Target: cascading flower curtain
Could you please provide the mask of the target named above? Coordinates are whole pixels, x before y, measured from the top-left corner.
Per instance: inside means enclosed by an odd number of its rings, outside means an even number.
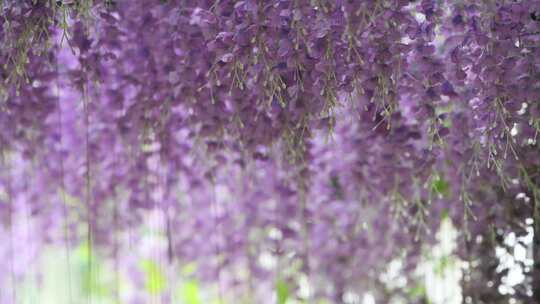
[[[471,303],[504,303],[510,299],[530,304],[540,300],[540,153],[537,142],[540,124],[540,1],[346,0],[207,1],[151,0],[2,0],[0,6],[0,222],[1,254],[0,303],[21,303],[18,283],[39,271],[33,266],[49,244],[65,248],[64,259],[75,259],[73,248],[84,247],[89,258],[85,275],[90,282],[99,276],[97,258],[111,260],[116,273],[136,288],[126,293],[120,283],[113,287],[114,297],[127,303],[182,303],[166,285],[146,289],[138,257],[153,259],[142,268],[157,274],[156,266],[169,276],[191,267],[189,275],[214,287],[209,290],[220,303],[285,303],[284,297],[315,303],[342,303],[347,294],[368,292],[381,304],[403,295],[411,303],[425,300],[385,285],[380,276],[392,261],[401,260],[409,289],[424,248],[433,244],[442,219],[449,218],[458,230],[457,256],[469,263],[462,280],[464,302]],[[502,284],[493,253],[506,234],[526,235],[528,225],[534,228],[533,264],[513,296],[498,293],[497,284]],[[72,286],[64,286],[73,304]]]

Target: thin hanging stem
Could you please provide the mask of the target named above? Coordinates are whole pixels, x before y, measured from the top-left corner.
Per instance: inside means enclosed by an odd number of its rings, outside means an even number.
[[[10,277],[12,284],[12,299],[13,303],[17,303],[16,279],[14,261],[14,254],[15,256],[14,248],[13,225],[13,202],[11,192],[11,169],[8,160],[7,162],[3,149],[0,152],[0,163],[4,165],[7,176],[6,191],[8,203],[8,224],[9,242],[10,262],[9,260],[10,268]]]
[[[119,258],[118,260],[119,243],[118,230],[119,232],[118,221],[119,212],[118,207],[118,202],[114,202],[113,213],[113,220],[114,246],[113,250],[114,250],[113,256],[114,262],[114,296],[116,303],[120,303],[120,296],[119,275]]]
[[[31,256],[34,246],[31,236],[31,215],[32,217],[31,208],[25,203],[25,214],[26,236],[26,240],[28,243],[27,259]],[[28,267],[29,269],[29,273],[28,277],[32,278],[32,274],[36,273],[33,263],[29,263]],[[25,182],[25,189],[29,186],[27,185],[32,183],[31,179],[33,175],[29,174],[28,178]],[[26,286],[23,291],[24,294],[30,294],[32,298],[34,293],[28,293]],[[35,165],[33,161],[31,171],[31,172],[35,172]]]
[[[69,235],[68,218],[68,210],[66,202],[65,193],[66,189],[65,184],[65,172],[63,154],[63,130],[62,123],[63,125],[62,111],[60,101],[60,85],[59,76],[58,59],[57,56],[55,61],[56,83],[56,103],[58,111],[58,128],[59,136],[60,156],[59,160],[60,166],[60,198],[62,206],[62,214],[64,218],[64,239],[65,251],[67,267],[67,279],[69,299],[69,303],[73,303],[73,292],[71,278],[71,264]]]
[[[88,303],[91,304],[92,302],[92,255],[93,254],[92,249],[93,238],[92,233],[92,219],[91,196],[91,189],[90,180],[91,176],[90,171],[90,159],[89,140],[90,142],[89,125],[90,121],[89,116],[88,102],[87,98],[88,96],[86,79],[83,85],[83,100],[85,132],[85,203],[87,207],[87,235],[88,257],[87,265],[88,269],[88,285],[89,289],[88,294]]]
[[[212,176],[211,180],[212,190],[211,208],[214,215],[214,220],[216,224],[217,236],[217,240],[215,248],[215,252],[218,265],[217,264],[218,288],[218,300],[220,304],[223,304],[223,295],[222,276],[221,250],[220,241],[222,239],[223,235],[220,223],[219,222],[219,218],[217,202],[217,195],[215,185],[215,178]]]
[[[168,214],[168,206],[164,204],[163,200],[165,197],[167,185],[166,174],[163,166],[160,163],[159,168],[159,179],[160,187],[162,191],[163,195],[160,205],[163,216],[164,225],[162,233],[166,236],[167,244],[166,254],[167,256],[166,261],[170,264],[172,263],[173,257],[170,222]],[[167,267],[162,267],[165,268],[161,270],[167,278],[167,282],[171,281],[167,272],[166,271]],[[167,288],[169,286],[163,286],[168,289],[166,292],[169,294],[169,298],[171,298],[170,288]],[[163,259],[161,259],[161,267],[164,264]],[[161,251],[160,253],[160,257],[164,257]]]

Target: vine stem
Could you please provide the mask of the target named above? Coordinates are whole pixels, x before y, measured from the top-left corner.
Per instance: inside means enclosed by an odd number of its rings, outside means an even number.
[[[540,220],[539,216],[540,210],[540,202],[536,196],[533,196],[533,230],[533,242],[532,246],[533,258],[532,281],[533,297],[535,303],[540,303]]]
[[[87,207],[86,222],[87,220],[87,233],[88,259],[87,263],[88,271],[88,285],[89,289],[88,294],[88,303],[91,304],[92,302],[92,253],[92,243],[93,239],[92,232],[92,218],[90,177],[91,179],[90,170],[90,161],[89,140],[90,142],[89,125],[90,121],[89,116],[88,102],[87,98],[88,96],[86,79],[85,79],[82,90],[83,94],[83,110],[84,114],[85,134],[85,168],[86,166],[85,175],[85,204]]]
[[[8,222],[9,244],[9,250],[10,256],[9,260],[10,272],[10,277],[12,284],[12,299],[13,303],[17,303],[16,279],[14,261],[15,255],[14,248],[13,225],[13,209],[14,209],[12,196],[11,193],[11,169],[6,158],[4,151],[0,149],[0,164],[6,167],[7,177],[7,187],[6,191],[8,203]]]
[[[222,254],[220,243],[221,239],[224,238],[222,229],[220,224],[219,215],[219,210],[217,198],[216,183],[215,178],[213,175],[211,179],[212,189],[212,194],[211,207],[213,211],[214,215],[214,220],[216,224],[217,240],[215,247],[216,258],[218,263],[217,267],[218,293],[218,303],[223,304],[224,302],[224,292],[222,282],[222,264],[221,260]]]
[[[63,131],[62,122],[63,124],[62,111],[60,101],[60,83],[59,78],[58,59],[57,56],[55,61],[56,83],[56,103],[58,110],[58,129],[59,135],[60,157],[59,161],[60,169],[60,196],[62,207],[62,211],[64,219],[64,239],[65,251],[67,267],[67,281],[68,287],[69,303],[73,303],[73,292],[71,278],[71,261],[69,243],[68,212],[65,195],[65,175],[63,155]]]

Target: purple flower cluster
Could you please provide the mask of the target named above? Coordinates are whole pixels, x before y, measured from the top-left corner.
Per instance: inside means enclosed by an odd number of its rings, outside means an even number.
[[[326,299],[339,304],[346,292],[370,292],[383,303],[393,297],[379,277],[393,260],[404,261],[404,275],[414,280],[414,271],[424,247],[433,243],[442,218],[448,216],[460,231],[458,253],[466,261],[482,260],[506,233],[526,234],[525,221],[532,218],[540,233],[540,153],[537,140],[540,129],[540,2],[536,0],[500,1],[316,0],[244,1],[174,0],[89,1],[7,0],[0,3],[0,239],[10,247],[2,247],[0,269],[22,280],[27,260],[16,258],[16,248],[27,246],[28,257],[38,256],[40,246],[50,243],[72,246],[86,242],[102,255],[119,259],[118,252],[129,253],[134,244],[143,244],[141,236],[120,237],[149,225],[149,214],[159,214],[159,234],[167,245],[155,251],[173,267],[194,263],[198,279],[228,287],[232,294],[248,295],[255,303],[264,303],[271,291],[261,292],[254,286],[271,286],[282,279],[295,291],[304,277],[312,288],[306,300]],[[486,299],[484,282],[495,275],[495,270],[472,262],[463,292],[477,303],[499,303],[494,289]],[[540,282],[531,269],[520,296],[532,299],[529,289]],[[19,220],[30,220],[32,233],[23,234]],[[13,295],[0,293],[0,303],[14,303]],[[0,277],[0,290],[11,281]],[[271,256],[271,267],[260,259]]]

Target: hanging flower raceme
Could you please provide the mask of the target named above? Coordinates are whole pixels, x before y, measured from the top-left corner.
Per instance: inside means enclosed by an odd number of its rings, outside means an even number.
[[[340,304],[347,294],[367,292],[385,302],[392,297],[381,277],[392,261],[399,260],[410,283],[424,246],[433,244],[441,219],[448,217],[461,231],[457,253],[467,261],[484,255],[486,249],[497,246],[487,236],[522,231],[539,199],[537,135],[540,131],[539,78],[540,2],[531,0],[473,3],[469,1],[310,1],[306,0],[276,1],[146,1],[67,1],[29,0],[0,3],[0,212],[2,237],[29,240],[1,251],[0,268],[13,275],[0,281],[2,290],[25,278],[24,266],[47,244],[66,246],[66,256],[76,245],[89,250],[90,263],[94,255],[114,260],[117,273],[127,273],[133,286],[144,286],[136,261],[140,257],[147,261],[142,268],[158,276],[154,259],[175,269],[191,269],[186,276],[218,287],[213,292],[220,300],[237,299],[260,303],[269,302],[271,289],[283,297],[284,283],[290,295],[307,301],[323,299]],[[175,302],[166,291],[174,286],[150,286],[150,293],[166,302]],[[145,301],[144,291],[121,296],[132,302]],[[17,303],[18,295],[1,293],[0,303]],[[26,261],[19,260],[14,253],[21,247],[27,251]],[[491,276],[490,269],[480,269],[476,277]],[[21,220],[29,222],[25,232]]]

